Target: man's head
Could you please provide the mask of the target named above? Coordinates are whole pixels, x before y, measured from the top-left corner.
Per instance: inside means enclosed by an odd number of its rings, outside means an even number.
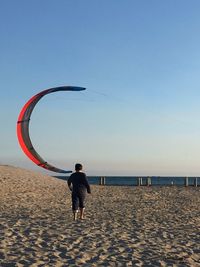
[[[75,166],[75,170],[77,171],[81,171],[83,167],[82,164],[78,163],[76,163]]]

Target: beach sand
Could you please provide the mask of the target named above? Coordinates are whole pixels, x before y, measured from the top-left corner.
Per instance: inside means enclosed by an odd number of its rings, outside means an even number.
[[[65,181],[54,178],[30,171],[10,166],[1,166],[0,165],[0,266],[59,266],[170,266],[200,266],[200,187],[158,187],[92,186],[92,194],[87,196],[86,213],[86,219],[74,221],[71,210],[71,196]]]

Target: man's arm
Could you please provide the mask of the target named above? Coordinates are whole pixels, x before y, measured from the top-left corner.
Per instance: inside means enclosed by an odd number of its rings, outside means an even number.
[[[87,193],[91,194],[91,189],[87,179],[86,175],[84,175],[84,183],[87,189]]]
[[[72,185],[71,187],[72,182],[71,179],[72,181],[71,177],[71,175],[68,179],[67,184],[68,182],[68,186],[70,190],[71,192],[72,190]]]

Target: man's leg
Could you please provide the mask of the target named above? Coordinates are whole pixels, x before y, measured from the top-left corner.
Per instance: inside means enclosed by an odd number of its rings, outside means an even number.
[[[86,195],[85,194],[81,194],[79,197],[79,201],[80,215],[80,219],[84,219],[84,215],[85,205],[85,201]]]
[[[72,206],[73,216],[74,222],[77,218],[78,211],[79,201],[78,196],[76,194],[72,193]]]
[[[75,222],[77,219],[78,210],[73,210],[73,218]]]
[[[84,212],[85,208],[80,208],[80,219],[84,219]]]

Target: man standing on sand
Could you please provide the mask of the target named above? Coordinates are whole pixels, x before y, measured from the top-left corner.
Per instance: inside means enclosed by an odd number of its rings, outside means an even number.
[[[71,175],[68,180],[68,186],[69,188],[72,192],[72,209],[74,217],[74,220],[77,220],[78,208],[80,208],[80,219],[84,219],[84,215],[85,203],[86,193],[91,193],[90,185],[89,184],[85,173],[82,172],[82,166],[80,163],[76,163],[78,164],[75,164],[75,172],[72,174]]]

